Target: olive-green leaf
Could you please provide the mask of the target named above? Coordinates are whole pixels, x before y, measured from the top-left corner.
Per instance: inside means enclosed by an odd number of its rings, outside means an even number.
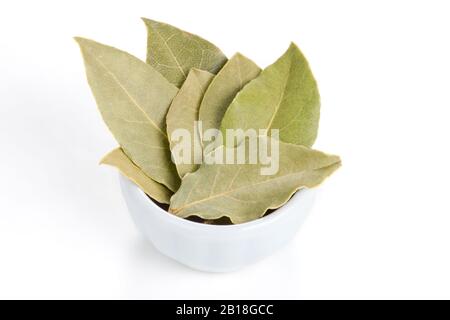
[[[308,146],[312,146],[316,138],[317,134],[320,111],[320,99],[317,85],[307,61],[296,45],[292,43],[289,48],[275,63],[264,69],[258,77],[247,85],[242,91],[238,93],[226,112],[221,124],[221,130],[229,129],[229,128],[246,130],[251,128],[256,129],[279,129],[279,139],[285,142]]]
[[[230,218],[233,223],[242,223],[262,217],[267,210],[278,208],[288,201],[291,196],[298,190],[305,187],[309,188],[317,186],[340,166],[340,160],[338,156],[330,155],[310,149],[304,146],[280,142],[279,151],[279,171],[273,175],[261,175],[262,163],[252,164],[204,164],[195,172],[186,176],[183,180],[179,190],[171,197],[170,212],[181,217],[198,216],[204,219],[215,219],[225,216]]]
[[[228,107],[238,92],[250,81],[257,77],[262,70],[252,61],[241,54],[237,53],[230,59],[218,73],[211,83],[206,92],[200,106],[199,115],[199,120],[202,124],[202,133],[209,129],[219,129],[223,117]]]
[[[155,200],[161,203],[169,204],[170,198],[173,193],[163,185],[155,181],[146,175],[140,168],[135,165],[123,151],[121,148],[116,148],[105,156],[100,163],[109,165],[117,168],[121,173],[132,181],[137,185],[148,195]]]
[[[200,37],[184,31],[170,25],[152,20],[143,18],[146,25],[148,34],[147,53],[147,63],[151,65],[172,83],[179,88],[185,80],[191,68],[196,68],[214,73],[218,72],[227,59],[220,49],[211,43]]]
[[[172,154],[179,175],[182,179],[186,174],[197,170],[202,160],[202,150],[200,142],[200,137],[197,124],[199,107],[204,94],[214,75],[206,71],[195,69],[191,69],[186,79],[172,103],[167,114],[166,123],[167,121],[167,132],[169,137]],[[182,133],[180,129],[189,134],[184,136],[174,136],[178,133]],[[187,156],[183,151],[190,153]],[[185,138],[189,138],[187,142]]]
[[[175,86],[170,83],[152,67],[123,51],[82,38],[75,38],[80,46],[85,62],[87,77],[98,106],[105,122],[120,145],[133,162],[142,169],[144,173],[156,181],[163,184],[173,191],[177,190],[180,183],[175,166],[171,161],[169,144],[165,130],[165,118],[171,102],[178,90]]]

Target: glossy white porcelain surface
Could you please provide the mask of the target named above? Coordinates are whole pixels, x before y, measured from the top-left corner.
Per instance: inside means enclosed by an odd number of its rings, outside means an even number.
[[[266,257],[287,243],[296,233],[310,211],[315,197],[316,189],[305,189],[298,191],[285,205],[269,215],[260,219],[243,224],[233,225],[208,225],[190,221],[175,216],[163,210],[151,200],[132,182],[120,175],[120,183],[123,195],[131,215],[137,227],[148,240],[163,254],[185,265],[198,270],[213,272],[225,272],[237,270]]]

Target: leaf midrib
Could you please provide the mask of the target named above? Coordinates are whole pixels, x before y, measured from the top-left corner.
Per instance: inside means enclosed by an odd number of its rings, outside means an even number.
[[[104,64],[101,60],[91,53],[87,53],[97,61],[97,62],[118,85],[121,89],[127,96],[135,106],[144,116],[153,127],[165,137],[167,137],[167,134],[160,129],[156,124],[147,114],[144,110],[137,102],[128,91],[113,72]]]
[[[188,204],[175,209],[171,209],[171,212],[175,214],[181,211],[182,210],[197,204],[214,199],[219,197],[228,195],[229,194],[240,190],[257,186],[259,186],[266,183],[275,181],[279,179],[291,177],[290,176],[301,174],[305,172],[307,170],[302,170],[301,172],[297,172],[291,173],[278,177],[277,177],[263,181],[254,184],[243,186],[238,188],[232,189],[226,191],[200,200],[194,201]],[[325,166],[323,167],[314,169],[314,170],[318,170],[329,166]]]
[[[277,114],[280,109],[282,101],[284,100],[285,94],[287,90],[287,86],[291,75],[292,64],[292,60],[290,60],[289,63],[289,68],[287,74],[285,78],[285,81],[283,85],[283,90],[281,94],[278,102],[275,108],[275,110],[266,128],[266,130],[269,130],[272,126],[274,120]]]
[[[159,38],[160,36],[160,38],[169,52],[170,54],[173,58],[176,64],[176,65],[181,72],[184,78],[186,79],[187,75],[186,74],[182,68],[178,60],[170,47],[167,42],[162,36],[158,30],[153,26],[150,27],[154,30],[154,31]]]

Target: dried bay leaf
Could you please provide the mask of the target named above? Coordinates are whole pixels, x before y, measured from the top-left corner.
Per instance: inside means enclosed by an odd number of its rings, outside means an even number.
[[[196,68],[214,73],[218,72],[227,60],[226,56],[215,45],[200,37],[184,31],[167,24],[149,19],[143,18],[143,20],[146,25],[148,34],[147,53],[147,63],[151,65],[172,83],[180,88],[187,76],[191,68]]]
[[[237,53],[230,59],[218,73],[211,83],[206,92],[200,106],[199,115],[199,119],[202,123],[202,133],[209,129],[219,129],[223,117],[228,107],[238,92],[250,81],[257,77],[262,70],[252,61],[241,54]]]
[[[82,38],[75,38],[79,44],[83,55],[86,68],[87,78],[103,118],[108,127],[124,151],[130,158],[143,172],[154,180],[167,186],[170,190],[175,191],[179,187],[180,181],[174,165],[171,160],[169,144],[165,130],[165,116],[172,100],[179,90],[169,82],[151,66],[123,51]]]
[[[304,146],[280,142],[279,155],[279,171],[273,175],[260,175],[261,164],[214,164],[210,165],[204,164],[195,172],[186,176],[183,180],[179,190],[172,196],[169,211],[180,217],[198,216],[204,219],[216,219],[222,217],[229,217],[233,223],[244,223],[262,217],[267,210],[281,207],[299,189],[305,187],[309,188],[317,186],[340,166],[340,160],[338,156],[330,155],[310,149]]]
[[[281,141],[301,145],[312,146],[316,138],[320,113],[320,99],[317,85],[307,61],[296,45],[292,43],[286,52],[273,64],[263,70],[259,76],[248,84],[243,90],[238,93],[225,114],[221,124],[221,130],[231,129],[279,129],[279,136]]]
[[[105,156],[100,163],[109,165],[117,168],[121,173],[132,181],[137,185],[148,195],[155,200],[161,203],[168,204],[170,203],[170,198],[173,193],[163,185],[155,181],[149,177],[137,166],[131,161],[129,157],[125,154],[121,148],[116,148]]]
[[[201,102],[204,94],[214,76],[209,72],[197,69],[191,69],[185,81],[177,94],[173,100],[168,112],[166,120],[167,124],[167,132],[169,137],[172,153],[179,176],[183,178],[186,174],[197,170],[202,158],[202,152],[197,124],[199,108]],[[190,157],[183,154],[179,154],[176,150],[179,141],[171,141],[172,134],[178,129],[186,129],[191,138],[190,145]],[[186,160],[190,160],[189,163],[181,163],[181,157]]]

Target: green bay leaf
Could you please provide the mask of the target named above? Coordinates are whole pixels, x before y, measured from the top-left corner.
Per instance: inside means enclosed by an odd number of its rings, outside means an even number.
[[[221,130],[232,129],[279,129],[279,137],[282,141],[299,145],[312,146],[316,138],[320,113],[320,99],[317,85],[307,61],[296,45],[292,43],[288,49],[275,63],[264,69],[258,77],[252,81],[241,91],[237,95],[227,110],[221,124]]]
[[[80,46],[85,62],[87,77],[99,109],[106,124],[124,151],[143,172],[156,181],[163,184],[173,191],[179,187],[180,181],[174,165],[171,161],[169,145],[165,128],[165,118],[171,102],[179,90],[170,83],[152,67],[129,54],[120,50],[84,38],[75,38]]]
[[[146,175],[139,167],[134,164],[121,148],[116,148],[105,156],[100,163],[116,167],[121,173],[132,181],[137,185],[149,196],[160,203],[169,204],[170,202],[170,198],[173,193],[163,185],[155,181]]]
[[[193,172],[197,169],[202,158],[202,151],[200,141],[200,137],[197,125],[199,107],[205,92],[214,76],[209,72],[197,69],[191,69],[186,79],[175,98],[174,98],[167,114],[166,123],[167,121],[167,131],[170,142],[171,150],[176,151],[174,150],[180,141],[171,141],[172,135],[176,130],[183,129],[190,133],[190,157],[176,152],[172,153],[177,169],[179,175],[182,179],[188,173]],[[184,155],[185,160],[191,160],[187,163],[182,163],[181,159]],[[186,143],[188,141],[181,141]]]
[[[198,216],[204,219],[216,219],[222,217],[229,217],[233,223],[244,223],[262,217],[268,209],[275,209],[286,203],[295,192],[301,188],[311,188],[317,186],[340,166],[340,160],[339,156],[329,155],[303,146],[280,142],[279,155],[279,171],[273,175],[261,175],[260,168],[265,167],[261,163],[253,164],[204,164],[195,172],[186,176],[183,180],[179,190],[172,196],[169,211],[180,217]]]
[[[214,73],[218,72],[227,60],[227,59],[220,49],[208,41],[198,36],[184,31],[165,23],[143,18],[143,20],[146,25],[148,34],[147,53],[147,63],[151,65],[172,83],[179,88],[185,80],[191,68],[196,68]]]
[[[211,83],[206,92],[200,106],[199,115],[199,119],[202,123],[202,133],[209,129],[219,129],[223,117],[228,107],[238,92],[250,81],[257,77],[262,70],[252,61],[241,54],[237,53],[230,59],[218,73]]]

